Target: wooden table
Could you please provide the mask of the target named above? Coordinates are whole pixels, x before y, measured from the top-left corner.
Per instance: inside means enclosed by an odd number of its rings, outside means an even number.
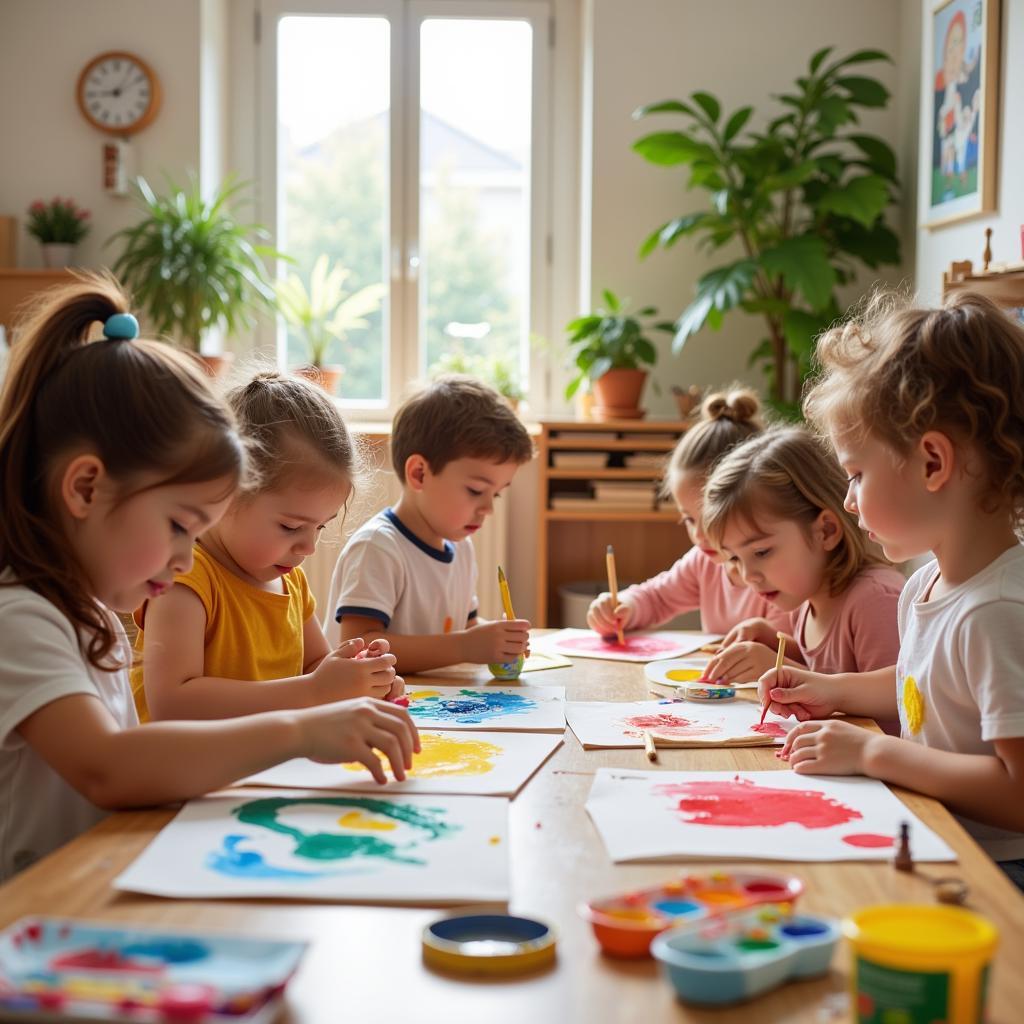
[[[240,900],[215,902],[164,899],[116,893],[109,884],[173,815],[168,809],[116,814],[0,888],[0,927],[26,914],[64,914],[111,922],[234,930],[256,935],[310,939],[314,943],[289,991],[287,1021],[298,1022],[467,1022],[662,1022],[815,1022],[846,1018],[823,1015],[845,986],[847,951],[841,947],[828,978],[789,985],[751,1004],[707,1012],[679,1005],[652,961],[628,962],[604,958],[575,908],[586,898],[666,881],[679,874],[680,864],[612,865],[583,807],[597,766],[650,769],[642,750],[584,751],[569,731],[565,741],[510,805],[511,911],[554,921],[559,933],[557,967],[542,975],[504,982],[476,982],[435,975],[420,963],[420,932],[438,911]],[[905,803],[956,850],[961,863],[924,865],[913,876],[896,872],[888,863],[794,864],[761,861],[753,867],[797,873],[807,883],[802,908],[839,917],[864,904],[900,901],[934,902],[929,876],[956,874],[970,882],[970,905],[993,920],[1002,935],[991,987],[990,1024],[1010,1024],[1024,1018],[1024,977],[1019,958],[1024,950],[1024,899],[939,804],[925,797],[898,791]],[[565,684],[570,698],[619,700],[648,698],[642,667],[581,659],[572,667],[523,677],[531,684]],[[666,769],[746,770],[783,768],[769,747],[740,749],[659,751],[660,766]],[[689,868],[715,868],[718,864],[690,862]]]

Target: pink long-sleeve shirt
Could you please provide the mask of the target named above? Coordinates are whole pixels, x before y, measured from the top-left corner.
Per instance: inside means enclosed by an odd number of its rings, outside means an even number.
[[[743,620],[756,617],[766,618],[774,627],[788,632],[792,627],[792,614],[781,611],[743,583],[734,583],[727,572],[726,565],[714,560],[697,547],[693,547],[669,569],[642,583],[626,588],[619,596],[630,599],[634,609],[629,625],[632,630],[656,626],[682,613],[699,609],[701,618],[701,628],[704,632],[724,634]]]

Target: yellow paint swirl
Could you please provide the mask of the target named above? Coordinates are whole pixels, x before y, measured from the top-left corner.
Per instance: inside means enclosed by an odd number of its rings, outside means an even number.
[[[703,671],[699,669],[689,668],[685,669],[671,669],[666,672],[666,678],[675,682],[690,682],[700,680],[703,675]]]
[[[925,706],[924,699],[913,677],[908,675],[904,681],[902,699],[908,729],[912,735],[918,734],[923,724],[925,713]]]
[[[425,732],[420,734],[421,752],[414,756],[412,769],[406,775],[410,778],[429,778],[483,775],[493,771],[495,759],[502,754],[502,747],[482,740],[444,736]],[[347,770],[358,772],[367,770],[360,764],[354,763],[343,765]]]
[[[341,816],[336,823],[342,827],[355,830],[372,831],[393,831],[397,826],[395,822],[376,818],[358,810],[352,810]]]

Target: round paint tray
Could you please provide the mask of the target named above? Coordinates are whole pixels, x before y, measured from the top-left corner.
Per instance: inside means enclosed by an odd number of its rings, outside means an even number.
[[[549,966],[555,960],[556,943],[553,929],[545,923],[532,919],[501,914],[472,914],[439,919],[425,927],[422,938],[424,962],[432,968],[464,974],[489,975],[509,975],[525,973]]]

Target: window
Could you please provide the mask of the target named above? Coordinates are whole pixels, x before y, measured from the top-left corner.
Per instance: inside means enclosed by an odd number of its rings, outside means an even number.
[[[357,9],[344,0],[271,0],[263,5],[264,102],[274,116],[264,115],[264,177],[279,248],[293,259],[280,273],[297,275],[311,294],[314,264],[325,253],[335,274],[332,307],[339,306],[323,362],[345,367],[339,391],[344,404],[383,414],[400,400],[407,380],[445,369],[470,371],[494,379],[504,373],[525,386],[529,381],[530,334],[544,331],[536,282],[546,244],[541,163],[546,150],[541,99],[546,78],[548,15],[546,4],[474,0],[369,0]],[[282,365],[299,366],[311,360],[301,335],[280,324],[276,352]]]

